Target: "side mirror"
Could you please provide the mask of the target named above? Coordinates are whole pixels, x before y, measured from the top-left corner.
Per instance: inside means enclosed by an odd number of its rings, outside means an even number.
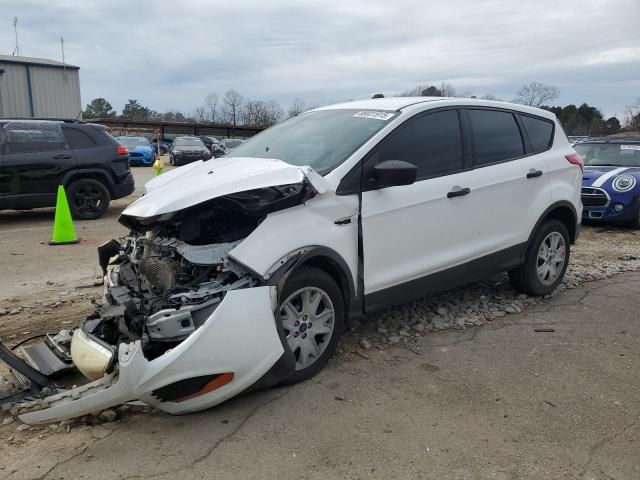
[[[398,160],[388,160],[378,163],[374,168],[375,188],[385,188],[394,186],[409,185],[415,182],[417,175],[417,167],[409,162]]]

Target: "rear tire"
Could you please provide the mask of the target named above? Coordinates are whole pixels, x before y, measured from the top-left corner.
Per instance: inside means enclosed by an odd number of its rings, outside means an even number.
[[[568,230],[564,224],[557,220],[550,219],[543,222],[536,232],[527,248],[524,264],[508,273],[512,284],[515,288],[525,293],[536,296],[547,295],[554,291],[562,280],[568,266],[570,255],[570,242]]]
[[[282,382],[285,384],[292,384],[311,378],[324,368],[335,352],[344,326],[345,318],[344,299],[340,288],[333,278],[323,270],[312,267],[300,267],[287,280],[281,293],[277,320],[283,328],[285,336],[285,348],[292,352],[296,361],[295,372]]]
[[[106,186],[102,183],[94,179],[88,178],[85,178],[74,181],[67,190],[67,196],[71,213],[74,218],[82,220],[91,220],[99,218],[106,212],[110,202],[110,194]]]

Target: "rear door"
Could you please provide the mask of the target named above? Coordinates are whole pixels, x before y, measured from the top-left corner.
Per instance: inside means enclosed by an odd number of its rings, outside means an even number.
[[[68,147],[64,138],[60,124],[56,122],[17,121],[6,123],[3,132],[5,141],[2,168],[0,172],[0,182],[5,192],[5,208],[34,208],[54,205],[57,188],[65,174],[76,166],[72,150]]]
[[[549,170],[543,156],[534,152],[527,138],[518,113],[508,110],[485,108],[467,108],[466,112],[473,153],[473,174],[468,185],[471,191],[469,207],[473,213],[471,220],[471,228],[484,234],[472,237],[477,246],[477,256],[481,257],[496,254],[490,261],[507,262],[503,267],[508,268],[511,261],[516,262],[535,224],[543,212],[551,203],[551,196],[548,186]]]

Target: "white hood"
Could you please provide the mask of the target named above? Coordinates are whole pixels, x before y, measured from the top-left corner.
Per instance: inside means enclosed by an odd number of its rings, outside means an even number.
[[[268,187],[302,182],[306,178],[320,195],[330,188],[329,183],[309,166],[299,167],[288,164],[280,160],[245,157],[225,157],[204,162],[198,161],[165,173],[149,181],[145,186],[146,194],[138,199],[123,211],[123,215],[138,217],[148,217],[173,212],[219,197],[233,193]]]

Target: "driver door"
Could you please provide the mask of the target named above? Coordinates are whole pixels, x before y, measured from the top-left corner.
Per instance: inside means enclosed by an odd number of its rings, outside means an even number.
[[[473,238],[481,232],[474,232],[469,196],[463,193],[473,171],[465,171],[470,161],[470,149],[464,145],[461,126],[463,119],[457,108],[421,114],[402,124],[379,145],[364,165],[361,219],[362,223],[365,308],[369,309],[380,305],[400,302],[428,292],[430,285],[443,289],[464,282],[466,271],[465,262],[475,255]],[[416,182],[410,185],[378,189],[368,186],[373,183],[373,166],[387,160],[402,160],[416,165],[418,169]]]

